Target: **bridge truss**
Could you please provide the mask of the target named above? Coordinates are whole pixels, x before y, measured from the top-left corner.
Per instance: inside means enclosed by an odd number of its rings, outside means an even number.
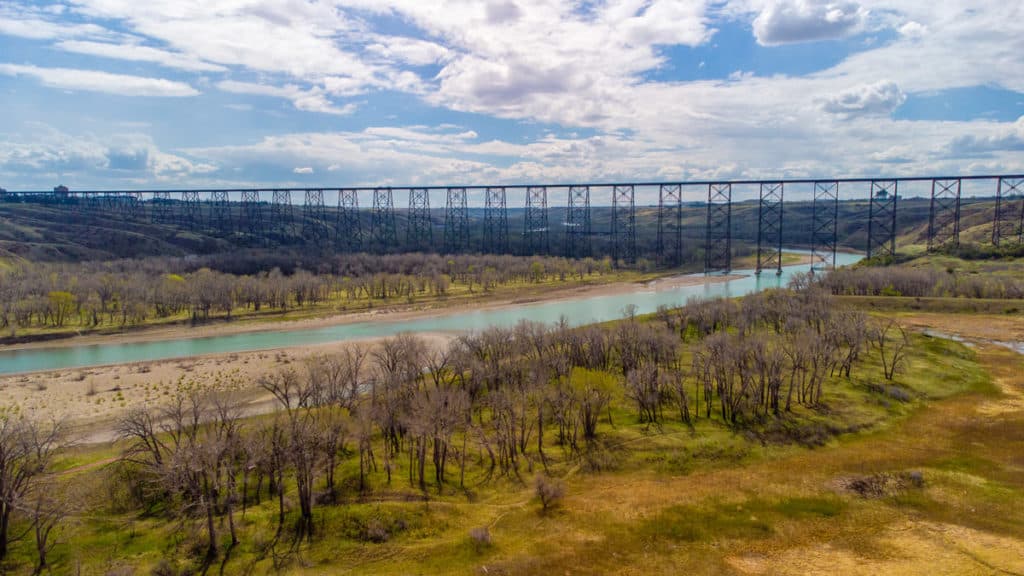
[[[759,186],[757,236],[744,227],[739,238],[757,245],[757,270],[780,270],[782,240],[801,242],[784,228],[784,192],[806,186],[813,190],[810,236],[812,271],[834,268],[840,225],[839,190],[841,185],[851,201],[859,189],[868,194],[865,215],[852,217],[866,224],[867,239],[863,248],[871,257],[895,255],[900,184],[909,180],[930,184],[927,240],[930,251],[958,244],[961,230],[961,191],[965,181],[991,181],[995,192],[990,243],[997,246],[1024,243],[1024,174],[901,178],[793,179],[754,181],[658,182],[490,186],[356,187],[327,190],[337,194],[337,206],[327,207],[324,188],[185,190],[71,191],[62,186],[50,191],[0,191],[0,203],[42,201],[68,209],[67,223],[80,226],[97,217],[127,223],[149,222],[217,233],[244,242],[284,243],[299,240],[349,252],[368,250],[380,252],[414,249],[462,252],[472,248],[493,253],[552,254],[550,243],[557,240],[564,255],[575,258],[607,255],[626,264],[638,260],[640,245],[663,267],[680,266],[684,257],[683,191],[692,186],[707,186],[703,231],[698,224],[693,232],[703,234],[705,271],[729,271],[735,235],[732,211],[734,185]],[[429,193],[444,190],[446,195],[443,244],[433,237]],[[656,217],[656,236],[638,221],[637,197],[657,189]],[[474,216],[469,200],[474,189],[483,193],[481,237],[470,238]],[[394,191],[409,199],[408,219],[403,219],[403,242],[399,244]],[[523,235],[510,246],[509,222],[512,214],[523,219]],[[523,209],[510,211],[507,196],[510,190],[525,194]],[[550,194],[568,193],[563,220],[560,208],[550,210]],[[360,208],[360,194],[372,194],[368,208]],[[297,219],[296,192],[302,200],[301,222]],[[551,213],[561,220],[557,230],[550,227]]]

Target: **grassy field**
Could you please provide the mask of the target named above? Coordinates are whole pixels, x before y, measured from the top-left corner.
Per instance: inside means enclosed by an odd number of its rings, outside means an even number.
[[[658,427],[638,424],[635,412],[623,397],[614,400],[611,421],[601,420],[599,439],[580,460],[552,451],[551,474],[564,480],[567,494],[561,505],[544,513],[531,487],[534,470],[484,483],[481,463],[470,463],[464,490],[454,482],[441,494],[421,492],[408,484],[406,463],[399,461],[391,486],[380,472],[371,477],[372,490],[361,498],[353,488],[358,466],[351,457],[339,472],[346,486],[344,502],[315,508],[316,534],[312,542],[295,542],[288,532],[275,535],[276,503],[271,499],[249,509],[240,523],[241,544],[220,555],[206,571],[227,574],[636,574],[669,573],[716,574],[965,574],[1024,573],[1024,390],[1024,357],[992,344],[967,345],[914,334],[910,362],[892,385],[883,381],[875,352],[854,373],[852,381],[831,380],[820,409],[798,408],[792,416],[751,431],[741,431],[702,417],[692,429],[669,417]],[[108,574],[199,573],[200,522],[171,523],[158,513],[119,512],[107,506],[110,464],[119,452],[119,446],[90,446],[72,450],[60,461],[61,478],[80,492],[86,504],[60,536],[61,543],[50,555],[54,573]],[[20,541],[5,569],[14,574],[32,571],[32,544]],[[970,322],[955,321],[962,337],[984,339]],[[492,542],[483,545],[470,537],[471,529],[487,526]],[[921,326],[949,316],[905,312]]]

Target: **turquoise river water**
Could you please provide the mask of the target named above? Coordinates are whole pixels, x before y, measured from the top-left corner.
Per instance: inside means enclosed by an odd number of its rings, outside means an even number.
[[[638,285],[635,291],[621,294],[562,299],[555,301],[467,311],[439,311],[435,317],[406,320],[378,320],[291,331],[265,331],[217,336],[115,344],[102,344],[0,351],[0,374],[62,369],[186,357],[207,354],[239,352],[317,344],[394,335],[403,332],[446,332],[478,330],[491,326],[511,326],[522,320],[552,323],[564,315],[573,326],[621,318],[627,306],[634,305],[638,314],[654,312],[660,305],[680,306],[690,298],[736,297],[769,288],[784,286],[794,273],[808,271],[806,265],[784,267],[781,275],[766,272],[757,277],[752,270],[737,270],[732,273],[743,278],[720,282],[710,275],[705,283],[666,289]],[[861,259],[860,254],[837,254],[837,265],[851,264]]]

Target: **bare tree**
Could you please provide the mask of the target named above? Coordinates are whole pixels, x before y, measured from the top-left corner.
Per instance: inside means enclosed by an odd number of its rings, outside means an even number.
[[[903,327],[894,319],[889,319],[880,326],[876,326],[872,333],[872,342],[879,352],[883,366],[884,377],[888,380],[892,380],[896,371],[900,369],[906,360],[906,348],[910,342]]]
[[[31,525],[37,557],[36,566],[33,573],[37,575],[48,569],[48,554],[59,542],[56,534],[75,510],[75,499],[67,493],[68,486],[62,485],[52,477],[48,476],[35,483],[27,497],[22,508]]]
[[[0,560],[6,558],[10,537],[10,528],[12,516],[15,510],[22,506],[25,497],[33,488],[36,482],[47,470],[56,451],[60,448],[63,436],[63,428],[57,423],[41,423],[24,416],[5,414],[0,417]]]

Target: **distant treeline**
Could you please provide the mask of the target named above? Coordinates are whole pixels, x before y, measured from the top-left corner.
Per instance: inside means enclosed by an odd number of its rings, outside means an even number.
[[[1010,299],[1024,298],[1024,279],[998,274],[966,274],[931,268],[890,267],[860,267],[839,269],[817,278],[816,282],[835,295],[878,296],[935,297]]]
[[[193,321],[209,319],[213,312],[229,317],[239,309],[258,312],[265,309],[286,310],[332,301],[340,304],[379,301],[411,302],[422,296],[447,296],[453,285],[471,291],[489,291],[500,285],[584,278],[612,271],[610,260],[484,255],[441,256],[434,254],[377,255],[357,254],[322,260],[318,272],[309,271],[296,262],[260,252],[187,258],[157,258],[73,264],[23,264],[0,270],[0,329],[76,326],[85,327],[139,325],[152,318],[167,318],[188,312]]]

